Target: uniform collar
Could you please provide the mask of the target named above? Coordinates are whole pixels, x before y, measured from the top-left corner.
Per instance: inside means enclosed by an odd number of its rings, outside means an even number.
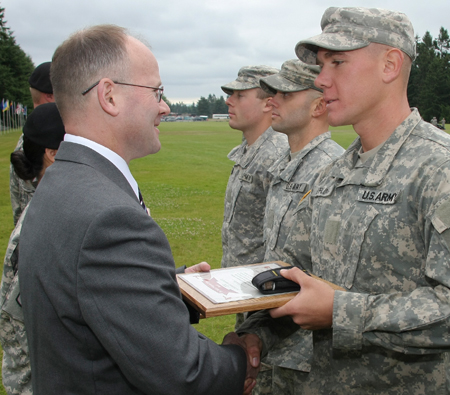
[[[289,160],[290,156],[290,150],[285,154],[270,167],[268,171],[275,176],[278,176],[282,181],[289,182],[296,173],[303,160],[306,155],[317,147],[323,142],[328,139],[331,139],[331,132],[326,132],[316,137],[312,140],[296,155],[294,159]]]
[[[243,168],[245,168],[250,164],[262,145],[275,133],[271,126],[250,146],[247,146],[247,141],[244,139],[241,145],[232,150],[228,155],[228,158],[238,164]]]
[[[338,180],[342,180],[338,186],[352,184],[368,186],[377,186],[381,184],[390,168],[392,163],[401,147],[414,129],[421,120],[420,114],[417,109],[412,109],[411,114],[398,126],[372,159],[368,160],[363,167],[359,168],[359,171],[354,171],[358,156],[358,152],[361,147],[361,142],[359,137],[354,141],[340,159],[337,160],[331,171],[330,175]]]

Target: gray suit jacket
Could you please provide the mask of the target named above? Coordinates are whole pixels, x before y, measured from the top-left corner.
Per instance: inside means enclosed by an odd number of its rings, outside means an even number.
[[[73,143],[63,142],[57,154],[55,164],[48,169],[31,202],[23,227],[19,250],[19,271],[22,300],[31,356],[33,386],[35,395],[68,394],[196,394],[241,394],[246,370],[245,354],[239,346],[219,346],[195,330],[189,323],[189,314],[182,300],[175,276],[175,267],[169,244],[163,232],[152,218],[145,213],[126,179],[112,163],[89,148]]]

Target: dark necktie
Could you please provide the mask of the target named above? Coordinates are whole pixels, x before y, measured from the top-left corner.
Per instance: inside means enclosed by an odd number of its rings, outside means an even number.
[[[143,200],[142,193],[141,195],[140,189],[138,189],[139,195],[139,199],[140,203],[144,210],[148,213],[146,206]]]

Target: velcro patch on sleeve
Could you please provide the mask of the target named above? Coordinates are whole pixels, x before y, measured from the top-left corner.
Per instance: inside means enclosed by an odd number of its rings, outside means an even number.
[[[450,200],[447,200],[438,207],[435,213],[432,217],[431,220],[433,225],[438,232],[441,233],[450,228]]]

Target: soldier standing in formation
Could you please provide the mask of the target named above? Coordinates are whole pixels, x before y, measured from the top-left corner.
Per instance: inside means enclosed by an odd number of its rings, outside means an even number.
[[[279,260],[294,264],[302,260],[302,256],[308,256],[308,252],[295,250],[295,260],[284,253],[283,249],[292,226],[296,220],[298,213],[306,208],[301,204],[307,195],[319,173],[319,169],[340,156],[345,150],[332,140],[327,117],[327,110],[321,89],[315,87],[314,82],[320,71],[318,66],[306,64],[297,59],[284,62],[280,73],[262,78],[260,83],[262,88],[272,94],[273,98],[269,102],[273,105],[272,118],[272,129],[287,135],[289,146],[281,157],[269,170],[272,180],[267,199],[264,222],[265,262]],[[272,394],[272,365],[281,366],[291,369],[298,369],[299,364],[292,360],[285,360],[286,348],[290,348],[293,343],[311,342],[311,335],[298,327],[298,331],[291,335],[288,342],[278,344],[277,350],[270,353],[262,365],[253,394]],[[300,226],[309,226],[310,222],[302,222]]]

